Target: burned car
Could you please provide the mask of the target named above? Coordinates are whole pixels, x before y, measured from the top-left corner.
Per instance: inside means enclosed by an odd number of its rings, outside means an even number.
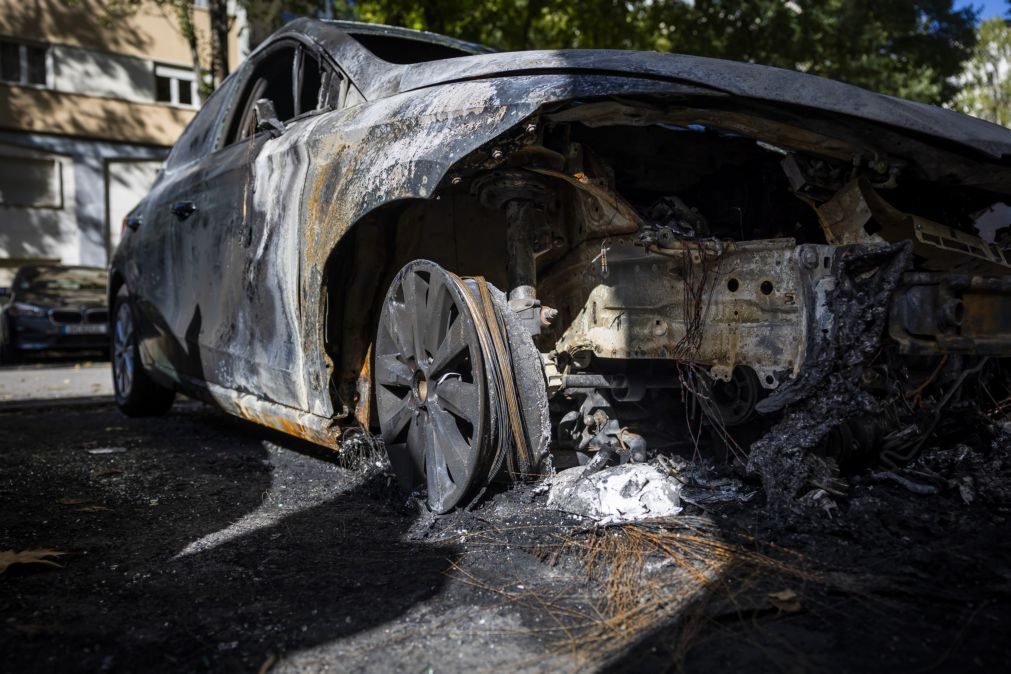
[[[915,456],[946,410],[966,401],[1005,399],[1001,360],[1011,352],[1011,241],[1005,228],[976,226],[975,214],[1011,199],[1011,131],[960,114],[781,69],[672,54],[580,50],[496,53],[436,35],[350,23],[298,20],[271,37],[212,95],[176,145],[152,191],[128,218],[110,276],[116,397],[128,415],[163,413],[178,389],[242,417],[337,449],[351,428],[380,435],[404,487],[423,488],[433,511],[451,510],[498,476],[525,479],[561,466],[647,460],[657,452],[708,452],[742,461],[786,495],[867,457],[900,463]],[[793,472],[769,468],[793,461]]]
[[[106,269],[83,266],[48,265],[32,265],[19,268],[12,283],[10,295],[0,315],[0,349],[3,361],[14,362],[24,354],[48,351],[106,351],[108,347],[108,313],[106,304],[107,274]]]

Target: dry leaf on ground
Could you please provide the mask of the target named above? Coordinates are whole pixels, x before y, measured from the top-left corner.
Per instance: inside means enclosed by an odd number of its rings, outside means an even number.
[[[258,671],[258,674],[265,674],[276,664],[277,660],[276,655],[272,654],[268,654],[268,656],[264,662],[261,665]]]
[[[4,573],[8,567],[14,564],[38,564],[62,568],[62,566],[54,561],[44,558],[63,556],[65,552],[52,549],[33,549],[19,552],[12,550],[0,551],[0,574]]]
[[[60,633],[60,629],[57,625],[37,624],[15,624],[14,628],[18,633],[28,637],[54,635]]]
[[[127,452],[127,448],[123,447],[99,447],[101,448],[87,449],[87,453],[94,455],[105,455],[122,453]]]
[[[803,610],[797,594],[792,590],[786,589],[781,591],[767,594],[770,602],[774,607],[785,613],[795,613]]]

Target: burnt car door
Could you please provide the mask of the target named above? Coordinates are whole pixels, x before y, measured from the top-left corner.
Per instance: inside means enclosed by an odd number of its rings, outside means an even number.
[[[140,352],[143,360],[173,380],[180,381],[182,375],[193,371],[197,356],[182,339],[192,315],[191,299],[193,291],[190,275],[199,262],[190,256],[190,247],[200,249],[206,243],[194,240],[193,232],[202,231],[201,222],[206,215],[202,208],[204,163],[200,160],[208,154],[216,141],[222,117],[227,115],[236,80],[230,77],[209,98],[175,145],[150,193],[123,223],[131,230],[120,246],[126,248],[124,272],[129,280],[135,310],[144,318],[137,325]]]
[[[291,373],[298,367],[298,303],[290,291],[297,288],[298,255],[297,222],[301,193],[299,176],[304,176],[308,160],[301,140],[320,113],[330,109],[330,88],[335,70],[309,45],[286,41],[261,54],[247,68],[247,76],[241,81],[230,118],[224,121],[222,147],[202,160],[200,206],[204,213],[186,239],[188,257],[195,262],[188,282],[193,285],[188,321],[177,326],[194,358],[189,359],[187,375],[211,384],[295,407],[305,404]]]

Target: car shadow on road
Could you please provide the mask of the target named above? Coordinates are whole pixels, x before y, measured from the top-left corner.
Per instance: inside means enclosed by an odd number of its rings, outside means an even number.
[[[411,519],[389,512],[385,503],[374,495],[379,477],[332,500],[283,518],[272,526],[253,531],[204,551],[171,560],[172,572],[154,575],[144,590],[150,603],[167,607],[161,612],[172,627],[161,644],[133,643],[122,653],[127,669],[148,668],[152,659],[168,656],[187,668],[207,663],[234,664],[241,668],[260,665],[269,655],[328,643],[394,620],[440,590],[453,551],[400,541]],[[145,610],[136,615],[135,624],[143,624]]]
[[[58,547],[71,553],[60,560],[64,568],[11,567],[0,593],[6,624],[0,627],[0,648],[11,671],[256,671],[271,657],[347,638],[397,619],[443,587],[454,549],[403,540],[416,515],[396,494],[387,476],[377,471],[368,478],[343,468],[304,444],[191,404],[162,419],[140,421],[65,409],[55,414],[9,415],[1,421],[13,432],[11,449],[0,455],[0,472],[13,477],[4,484],[0,530],[9,531],[0,548]],[[58,417],[75,429],[73,442],[31,442]],[[93,456],[81,448],[106,443],[111,423],[127,452]]]

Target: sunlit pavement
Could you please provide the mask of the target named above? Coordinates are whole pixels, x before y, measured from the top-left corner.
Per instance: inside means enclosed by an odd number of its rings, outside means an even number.
[[[50,359],[13,366],[0,366],[0,405],[13,403],[24,404],[34,401],[56,401],[60,399],[74,400],[112,398],[113,392],[110,365],[107,361],[75,361]]]

